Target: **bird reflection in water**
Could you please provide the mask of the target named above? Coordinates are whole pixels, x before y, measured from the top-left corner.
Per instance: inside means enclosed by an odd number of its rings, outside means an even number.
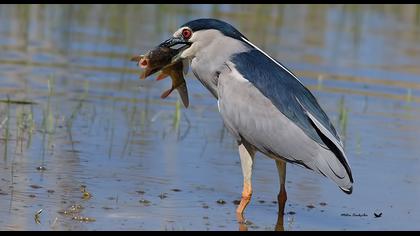
[[[278,199],[279,197],[278,206],[278,211],[276,224],[274,230],[275,231],[284,231],[284,212],[286,200],[285,198],[281,199],[281,194],[280,192]],[[241,213],[236,213],[236,217],[239,227],[239,231],[248,231],[248,225],[247,221]]]

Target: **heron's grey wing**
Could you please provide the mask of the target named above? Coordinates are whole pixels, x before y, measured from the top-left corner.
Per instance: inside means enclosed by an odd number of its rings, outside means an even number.
[[[258,50],[254,49],[249,51],[237,54],[231,59],[235,65],[237,70],[256,87],[268,98],[272,101],[275,106],[286,116],[302,128],[307,135],[320,144],[325,144],[331,149],[335,151],[338,159],[346,166],[351,177],[351,171],[343,151],[343,144],[338,134],[326,114],[320,106],[313,95],[296,77],[279,62],[273,60]],[[336,147],[327,145],[330,140]],[[328,140],[324,139],[325,135]]]
[[[290,72],[279,66],[271,59],[256,49],[249,51],[237,54],[233,56],[232,61],[239,72],[256,87],[268,98],[272,101],[275,106],[286,116],[293,121],[304,130],[306,134],[317,142],[322,143],[321,139],[317,133],[313,128],[306,115],[302,110],[296,97],[305,107],[332,135],[342,145],[341,140],[328,117],[319,105],[316,99],[309,90],[298,81]],[[276,62],[280,64],[277,60]]]
[[[239,138],[244,138],[265,154],[284,157],[288,161],[297,163],[328,176],[336,182],[344,190],[350,193],[352,180],[350,169],[339,141],[335,137],[336,133],[326,128],[318,119],[322,119],[324,123],[330,123],[328,118],[316,102],[315,98],[310,93],[299,81],[291,82],[291,78],[284,78],[287,74],[276,71],[277,65],[270,60],[266,62],[271,66],[260,66],[265,61],[255,51],[238,54],[232,58],[233,63],[226,63],[230,69],[220,74],[218,83],[219,109],[227,127]],[[311,112],[316,108],[317,116]],[[293,86],[302,86],[294,89]]]

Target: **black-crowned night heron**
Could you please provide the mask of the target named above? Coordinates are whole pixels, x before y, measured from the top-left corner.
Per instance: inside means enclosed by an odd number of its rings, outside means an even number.
[[[214,96],[217,100],[218,108],[226,127],[237,141],[244,180],[241,201],[237,209],[237,213],[242,214],[252,195],[251,179],[255,153],[258,151],[275,160],[280,180],[279,211],[283,212],[287,196],[285,188],[286,168],[286,162],[292,163],[305,167],[330,178],[345,192],[350,194],[352,190],[353,179],[347,159],[343,149],[343,143],[329,119],[312,94],[290,70],[256,46],[230,24],[216,19],[197,19],[189,22],[180,27],[171,37],[159,46],[183,48],[172,60],[184,60],[190,63],[192,71],[197,78]]]

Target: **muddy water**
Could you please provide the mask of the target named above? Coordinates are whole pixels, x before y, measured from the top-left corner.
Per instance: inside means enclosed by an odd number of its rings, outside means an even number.
[[[300,167],[288,166],[287,181],[288,200],[284,217],[276,226],[285,230],[418,230],[420,186],[420,66],[420,7],[415,5],[387,6],[297,5],[251,6],[209,5],[120,5],[20,5],[1,5],[0,10],[0,180],[0,230],[239,230],[233,201],[240,198],[242,175],[235,142],[224,128],[214,99],[190,73],[187,78],[190,95],[190,108],[183,108],[176,93],[164,100],[160,99],[161,92],[170,87],[170,81],[138,80],[138,71],[129,58],[134,54],[146,51],[168,37],[181,24],[198,17],[212,17],[224,19],[235,25],[252,41],[293,70],[314,93],[343,138],[355,181],[353,195],[345,195],[330,181]],[[276,198],[279,187],[275,166],[272,160],[258,154],[255,166],[253,199],[246,212],[247,230],[274,230],[278,219]]]

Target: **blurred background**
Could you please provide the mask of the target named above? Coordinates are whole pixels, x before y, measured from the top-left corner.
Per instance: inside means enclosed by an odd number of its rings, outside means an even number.
[[[242,175],[236,143],[224,127],[214,99],[190,72],[186,78],[190,95],[190,108],[184,109],[176,92],[163,101],[159,95],[170,86],[171,81],[139,80],[140,69],[129,60],[131,56],[144,53],[170,36],[181,25],[196,18],[211,17],[229,21],[252,42],[292,70],[315,95],[342,137],[355,181],[353,195],[346,195],[330,180],[299,167],[288,165],[287,182],[288,199],[284,221],[284,230],[418,230],[420,215],[420,103],[420,5],[0,5],[0,156],[0,230],[238,230],[234,200],[240,199],[242,188]],[[253,200],[245,212],[249,230],[274,230],[277,218],[278,177],[273,160],[258,153],[253,180]]]

